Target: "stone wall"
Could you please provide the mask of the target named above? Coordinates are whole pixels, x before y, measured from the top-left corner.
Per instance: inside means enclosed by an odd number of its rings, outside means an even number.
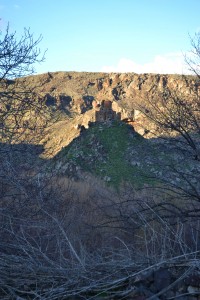
[[[93,101],[92,106],[93,108],[84,113],[82,119],[82,123],[78,125],[80,126],[78,127],[83,126],[88,129],[91,123],[102,122],[108,122],[110,121],[127,119],[129,117],[129,113],[127,112],[118,105],[115,101],[106,100],[96,101],[97,100]]]
[[[95,121],[98,122],[105,122],[115,120],[121,120],[121,112],[114,111],[112,107],[112,102],[108,100],[103,100],[101,104],[102,105],[96,106],[95,111]]]

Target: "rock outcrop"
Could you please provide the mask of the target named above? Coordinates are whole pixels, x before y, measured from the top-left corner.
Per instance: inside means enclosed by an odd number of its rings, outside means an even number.
[[[195,87],[197,91],[200,89],[200,84],[195,76],[168,75],[154,74],[117,73],[103,73],[71,72],[54,72],[56,73],[51,73],[27,77],[27,85],[30,84],[37,87],[37,89],[47,106],[51,107],[51,106],[80,114],[85,112],[93,107],[92,104],[94,100],[98,103],[102,102],[103,100],[117,102],[120,107],[125,109],[128,111],[135,109],[136,101],[144,102],[148,99],[155,97],[161,92],[168,90],[172,90],[181,93],[189,98]]]
[[[189,100],[193,98],[194,89],[198,95],[200,86],[198,79],[194,76],[169,75],[151,74],[119,73],[103,73],[71,72],[56,72],[26,77],[27,86],[33,86],[41,101],[53,112],[61,114],[62,119],[55,124],[51,131],[46,134],[47,138],[43,141],[47,147],[50,146],[53,139],[58,141],[55,147],[57,151],[71,142],[76,137],[80,134],[81,128],[88,128],[89,123],[106,121],[116,119],[122,120],[131,124],[138,133],[146,137],[151,137],[152,125],[148,119],[138,110],[138,104],[143,106],[149,101],[155,100],[159,101],[160,94],[165,94],[166,98],[170,90],[183,95]]]

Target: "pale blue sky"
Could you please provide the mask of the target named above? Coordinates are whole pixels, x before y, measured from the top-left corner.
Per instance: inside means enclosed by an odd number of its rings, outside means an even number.
[[[200,28],[200,0],[83,0],[0,0],[1,31],[5,29],[6,23],[9,22],[12,31],[16,30],[18,34],[22,33],[24,27],[29,27],[36,37],[42,33],[43,39],[39,47],[43,50],[48,49],[45,62],[35,68],[38,73],[58,71],[105,71],[179,73],[184,72],[182,54],[190,49],[189,34],[193,36]]]

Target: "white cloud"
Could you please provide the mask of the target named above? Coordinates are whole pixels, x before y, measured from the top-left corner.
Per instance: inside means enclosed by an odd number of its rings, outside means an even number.
[[[101,70],[103,72],[125,72],[146,73],[150,73],[171,74],[184,74],[189,73],[188,68],[184,61],[184,57],[182,53],[167,53],[169,54],[155,56],[152,62],[145,63],[143,64],[139,64],[132,60],[125,58],[121,58],[116,66],[103,66]]]

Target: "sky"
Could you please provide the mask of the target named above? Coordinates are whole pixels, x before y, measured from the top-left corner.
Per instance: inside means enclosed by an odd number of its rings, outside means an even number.
[[[59,71],[113,72],[160,73],[176,73],[180,74],[188,72],[188,67],[184,62],[184,56],[191,48],[190,37],[200,30],[200,0],[82,0],[0,0],[0,28],[3,34],[9,21],[10,31],[15,31],[18,37],[22,36],[24,27],[29,28],[35,39],[41,34],[43,38],[39,45],[42,52],[47,49],[45,62],[35,66],[36,73],[41,73]]]

